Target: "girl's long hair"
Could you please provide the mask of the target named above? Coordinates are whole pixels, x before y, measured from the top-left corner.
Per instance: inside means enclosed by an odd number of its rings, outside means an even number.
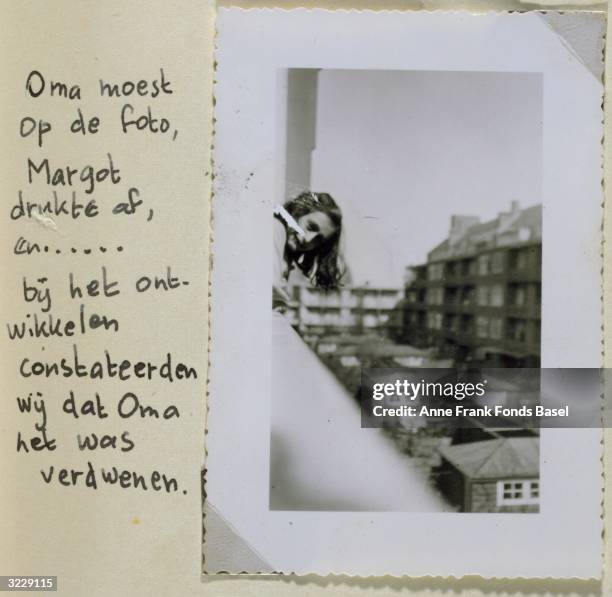
[[[304,192],[294,198],[289,200],[284,204],[284,208],[297,220],[304,215],[313,212],[324,212],[335,226],[335,232],[312,251],[304,252],[299,259],[293,261],[307,278],[308,277],[315,286],[327,290],[337,290],[346,271],[343,264],[339,247],[342,228],[342,213],[332,196],[327,193]]]

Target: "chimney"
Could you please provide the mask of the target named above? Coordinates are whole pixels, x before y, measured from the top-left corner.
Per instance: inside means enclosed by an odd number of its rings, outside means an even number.
[[[520,214],[520,202],[517,200],[511,200],[510,212],[501,212],[498,217],[498,233],[504,232],[509,226],[511,226]]]
[[[459,241],[460,239],[470,227],[479,222],[479,218],[475,216],[453,215],[451,218],[451,223],[449,235],[449,243],[452,245]]]

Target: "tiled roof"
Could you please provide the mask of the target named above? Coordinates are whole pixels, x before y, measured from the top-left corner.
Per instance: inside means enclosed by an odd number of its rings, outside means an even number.
[[[539,473],[539,438],[531,437],[510,437],[446,446],[440,449],[441,455],[463,473],[471,479],[522,477],[536,477]]]

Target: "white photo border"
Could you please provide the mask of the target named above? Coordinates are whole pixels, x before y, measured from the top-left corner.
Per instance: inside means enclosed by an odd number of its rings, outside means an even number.
[[[282,101],[283,69],[302,68],[524,72],[543,72],[543,154],[542,367],[600,367],[602,363],[601,325],[602,117],[603,86],[537,13],[491,13],[297,10],[220,8],[218,18],[214,159],[215,173],[212,312],[206,488],[207,498],[240,536],[278,572],[359,575],[460,576],[552,578],[600,578],[602,565],[602,494],[601,429],[544,429],[541,436],[541,505],[539,514],[479,514],[388,512],[290,512],[269,510],[272,209],[284,197],[284,130],[278,125],[286,108]],[[215,536],[205,536],[205,552],[215,549]]]

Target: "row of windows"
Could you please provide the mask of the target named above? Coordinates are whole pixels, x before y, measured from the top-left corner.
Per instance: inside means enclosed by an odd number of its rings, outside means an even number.
[[[426,316],[426,327],[431,330],[441,330],[445,328],[457,333],[471,334],[475,332],[477,338],[484,339],[500,340],[503,338],[523,343],[529,340],[528,329],[528,322],[522,319],[508,318],[505,324],[503,319],[499,317],[476,316],[475,321],[475,330],[472,326],[473,318],[464,316],[450,316],[444,317],[442,313],[436,312],[428,312]],[[533,322],[531,342],[540,342],[540,329],[539,322]],[[418,318],[414,313],[411,323],[418,324]]]
[[[477,304],[480,306],[502,306],[504,303],[504,286],[500,284],[496,284],[491,286],[477,286]]]
[[[497,481],[497,503],[499,506],[510,505],[532,505],[538,503],[540,494],[539,489],[539,481],[535,480],[521,480],[503,481]]]
[[[342,313],[339,311],[328,310],[323,312],[303,312],[300,317],[294,316],[294,322],[306,325],[319,326],[352,327],[352,326],[361,325],[365,327],[378,327],[385,324],[389,321],[389,315],[380,313],[376,314],[370,313],[366,313],[359,317],[349,313]]]
[[[501,339],[502,337],[503,320],[500,318],[490,318],[482,316],[478,316],[476,319],[476,334],[478,338],[482,338]]]
[[[532,335],[531,342],[540,342],[540,323],[538,322],[529,323],[523,320],[511,318],[507,320],[505,336],[508,339],[520,342],[525,342],[529,341],[529,328],[531,328]]]
[[[478,258],[478,275],[484,275],[502,273],[504,270],[504,254],[498,252],[496,253],[480,255]]]
[[[433,305],[442,305],[444,301],[444,289],[441,287],[437,287],[428,289],[426,299],[428,304]]]
[[[465,306],[472,305],[474,300],[474,292],[476,292],[476,305],[481,306],[501,307],[505,304],[521,307],[531,304],[539,305],[541,300],[540,284],[525,284],[508,284],[506,293],[504,284],[482,285],[477,286],[475,291],[473,287],[449,288],[436,287],[428,289],[426,295],[419,291],[409,293],[409,301],[414,304],[425,295],[426,303],[431,305],[454,304]]]
[[[427,266],[427,279],[432,280],[440,280],[445,277],[464,276],[499,274],[505,271],[519,271],[539,267],[541,263],[541,248],[537,247],[513,249],[506,252],[500,251],[480,255],[475,259],[470,259],[441,263],[432,263]]]

